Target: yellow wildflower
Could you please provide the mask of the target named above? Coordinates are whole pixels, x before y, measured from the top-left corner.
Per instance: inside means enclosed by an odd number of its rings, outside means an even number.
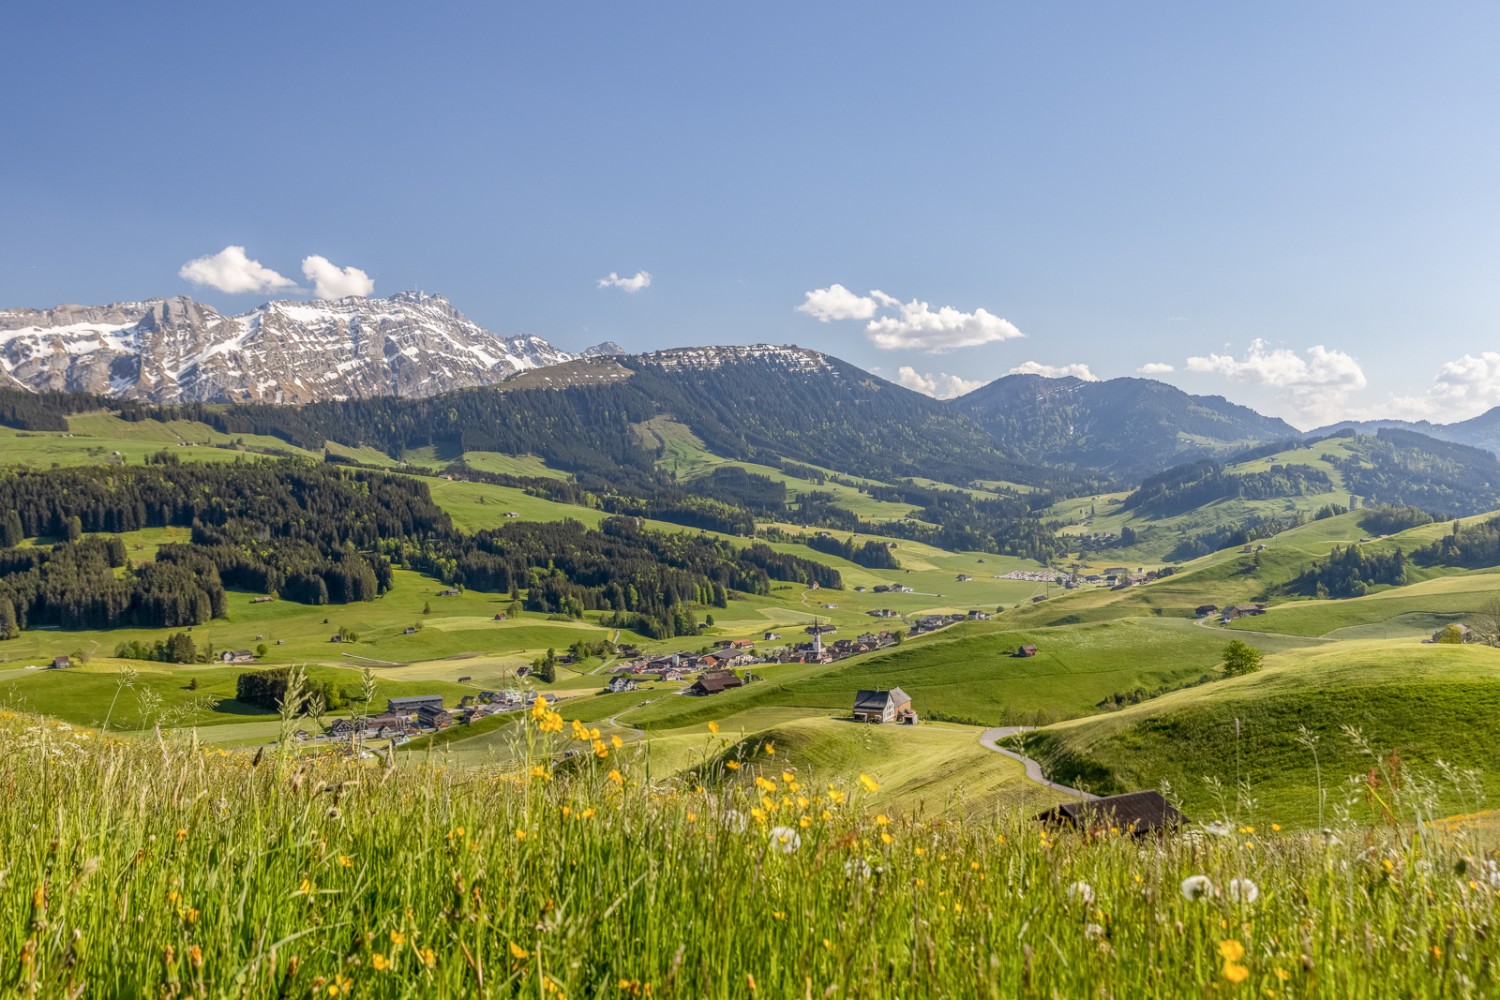
[[[623,775],[616,769],[612,769],[608,776],[609,780],[619,786],[623,786],[624,780]]]
[[[718,723],[715,721],[711,721],[706,725],[711,734],[718,734],[720,728]]]
[[[1244,958],[1245,952],[1243,944],[1236,940],[1222,940],[1218,946],[1218,952],[1227,962],[1237,962]]]
[[[734,760],[730,760],[726,762],[726,767],[731,770],[737,771],[741,766],[739,762]]]
[[[623,748],[624,744],[623,740],[616,733],[611,736],[611,743],[615,749],[619,749]]]
[[[530,958],[530,952],[524,949],[513,941],[509,941],[509,949],[512,957],[517,960],[524,960]]]
[[[390,969],[391,963],[387,957],[381,953],[377,952],[372,954],[371,963],[372,967],[377,971],[386,971]]]
[[[872,778],[866,774],[860,774],[858,780],[862,787],[868,792],[872,793],[878,791],[879,787],[878,783]]]

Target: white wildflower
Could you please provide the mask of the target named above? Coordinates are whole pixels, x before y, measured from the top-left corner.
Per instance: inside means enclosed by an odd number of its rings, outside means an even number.
[[[1088,883],[1078,880],[1069,886],[1067,892],[1070,900],[1086,905],[1091,904],[1095,897],[1094,891]]]
[[[1212,882],[1206,875],[1194,875],[1183,880],[1180,887],[1182,895],[1190,901],[1197,901],[1213,897],[1216,891]]]
[[[1230,898],[1238,903],[1251,904],[1257,900],[1260,892],[1258,887],[1252,880],[1245,878],[1237,878],[1231,880],[1228,885]]]
[[[1219,836],[1224,837],[1233,835],[1235,831],[1231,825],[1223,821],[1214,821],[1209,823],[1203,824],[1204,831],[1215,836]]]
[[[772,849],[787,854],[794,853],[800,848],[801,838],[797,830],[791,827],[779,826],[771,829],[769,842]]]
[[[844,869],[846,875],[852,877],[867,878],[871,876],[872,872],[871,866],[863,858],[851,858],[845,862]]]

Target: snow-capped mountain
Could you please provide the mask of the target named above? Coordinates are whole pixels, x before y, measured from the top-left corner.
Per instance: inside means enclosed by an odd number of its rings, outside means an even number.
[[[186,296],[100,306],[64,305],[45,310],[17,309],[0,311],[0,386],[79,391],[157,402],[254,400],[295,403],[327,399],[386,395],[423,396],[458,388],[495,383],[519,372],[584,357],[621,353],[617,345],[606,343],[576,355],[531,335],[503,337],[481,328],[440,296],[408,291],[385,298],[347,298],[323,301],[270,301],[243,315],[227,316]]]
[[[835,371],[828,357],[816,351],[794,346],[781,346],[762,343],[744,346],[711,346],[667,349],[639,355],[638,360],[643,364],[667,370],[712,370],[735,364],[752,363],[767,364],[795,372]]]

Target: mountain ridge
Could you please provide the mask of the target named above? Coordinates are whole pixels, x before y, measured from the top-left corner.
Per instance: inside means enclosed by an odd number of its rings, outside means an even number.
[[[622,351],[610,341],[577,353],[564,351],[532,333],[506,337],[482,328],[440,295],[401,291],[387,297],[320,300],[270,300],[246,312],[229,316],[186,295],[102,305],[63,304],[46,309],[0,309],[0,385],[37,390],[67,390],[156,403],[253,401],[295,403],[379,395],[423,396],[463,387],[492,384],[514,374],[585,357],[610,357]]]

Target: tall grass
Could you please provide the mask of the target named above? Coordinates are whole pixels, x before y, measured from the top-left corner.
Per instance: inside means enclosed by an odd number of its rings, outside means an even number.
[[[861,806],[862,787],[828,788],[761,747],[739,769],[726,768],[734,745],[704,730],[704,765],[689,783],[653,785],[632,755],[542,710],[515,728],[532,755],[525,768],[503,776],[375,759],[232,754],[162,737],[126,742],[16,714],[0,715],[0,887],[0,987],[13,995],[56,997],[862,997],[1486,997],[1500,993],[1500,872],[1468,843],[1413,826],[1307,834],[1233,826],[1164,840],[1046,832],[1026,815],[883,817]],[[1190,901],[1180,886],[1201,874],[1215,891]]]

